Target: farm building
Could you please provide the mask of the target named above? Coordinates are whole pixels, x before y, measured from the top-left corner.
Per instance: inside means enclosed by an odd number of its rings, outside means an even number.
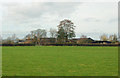
[[[94,40],[90,38],[81,38],[78,40],[77,41],[78,45],[80,43],[90,43],[94,42]]]
[[[93,43],[105,44],[109,44],[113,42],[107,41],[94,41]]]
[[[78,43],[76,44],[86,43],[90,43],[94,42],[94,40],[90,38],[75,38],[70,40],[72,41],[70,42]]]
[[[40,38],[40,44],[51,44],[56,43],[56,38]],[[18,40],[18,42],[16,43],[23,44],[27,44],[32,43],[33,39],[27,39],[23,40]]]
[[[56,38],[40,38],[40,43],[43,44],[52,44],[56,43]]]

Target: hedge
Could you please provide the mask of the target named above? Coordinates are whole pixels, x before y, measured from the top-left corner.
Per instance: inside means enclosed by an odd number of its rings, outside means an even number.
[[[68,43],[64,44],[40,44],[43,46],[120,46],[120,44],[112,44],[114,43],[110,44],[104,44],[94,43],[80,44],[73,44]],[[35,44],[0,44],[0,46],[35,46]]]
[[[120,46],[120,44],[100,44],[96,43],[98,44],[94,43],[95,44],[91,43],[87,43],[89,44],[46,44],[46,46]]]
[[[0,44],[0,46],[35,46],[35,44]]]

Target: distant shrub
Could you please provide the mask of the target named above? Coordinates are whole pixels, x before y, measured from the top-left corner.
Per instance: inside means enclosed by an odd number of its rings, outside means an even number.
[[[2,46],[35,46],[35,44],[2,44]]]
[[[120,44],[116,44],[112,43],[110,44],[106,44],[92,43],[84,43],[80,44],[72,43],[54,43],[52,44],[41,44],[41,46],[120,46]],[[1,44],[0,46],[37,46],[34,44]],[[38,46],[40,46],[39,44]]]
[[[62,44],[63,43],[59,44],[58,43],[56,44],[46,44],[46,46],[120,46],[120,44],[105,44],[93,43],[89,43],[77,44],[68,43]]]

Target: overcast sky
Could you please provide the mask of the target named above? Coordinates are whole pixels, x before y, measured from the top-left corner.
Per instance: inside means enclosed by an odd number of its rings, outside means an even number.
[[[2,13],[1,12],[0,14],[2,14],[2,19],[1,18],[0,20],[2,20],[2,32],[4,38],[14,33],[20,38],[22,38],[31,31],[37,29],[46,29],[48,32],[50,28],[54,28],[57,29],[57,26],[61,20],[66,19],[68,19],[72,21],[76,27],[75,29],[76,35],[76,37],[80,37],[82,35],[86,35],[94,39],[99,39],[100,35],[105,33],[106,34],[110,35],[111,34],[118,33],[118,3],[116,2],[69,2],[65,1],[67,2],[25,2],[4,2],[2,5]],[[48,35],[49,37],[49,32]]]

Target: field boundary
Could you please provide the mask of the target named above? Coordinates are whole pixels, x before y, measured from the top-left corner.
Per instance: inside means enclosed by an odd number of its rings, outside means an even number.
[[[117,76],[2,76],[2,78],[120,78]]]
[[[32,44],[0,44],[0,46],[120,46],[120,44],[97,44],[93,43],[95,44],[42,44],[38,45]]]

